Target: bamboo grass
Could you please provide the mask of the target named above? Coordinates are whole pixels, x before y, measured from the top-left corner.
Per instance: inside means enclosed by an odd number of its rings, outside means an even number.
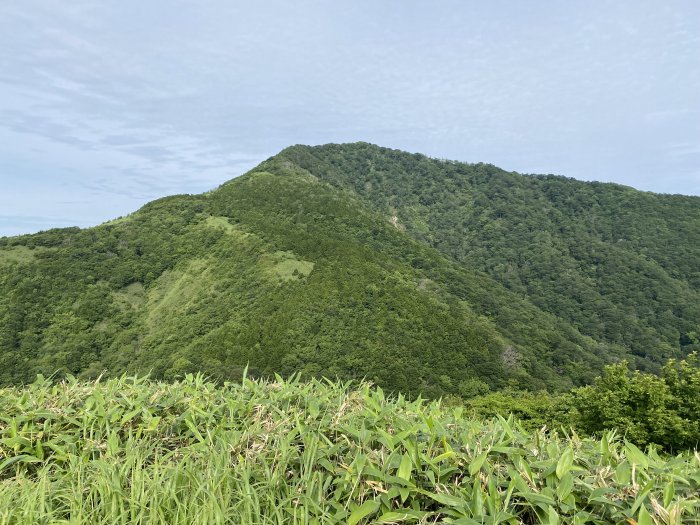
[[[609,433],[600,439],[582,438],[573,433],[523,430],[516,421],[499,418],[479,422],[463,417],[461,409],[430,402],[388,396],[370,385],[292,379],[268,381],[244,379],[242,384],[213,385],[200,376],[190,376],[174,384],[129,377],[87,383],[72,379],[56,384],[43,379],[25,387],[0,389],[0,524],[277,524],[374,523],[531,524],[667,524],[700,523],[700,454],[661,456],[653,449],[645,452]]]

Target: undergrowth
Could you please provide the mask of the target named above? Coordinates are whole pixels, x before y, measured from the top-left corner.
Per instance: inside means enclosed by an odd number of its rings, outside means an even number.
[[[700,454],[662,456],[652,449],[645,452],[609,433],[598,439],[582,438],[573,433],[524,430],[516,421],[499,418],[480,422],[463,417],[462,408],[386,395],[370,385],[298,380],[253,381],[217,386],[198,376],[168,383],[130,377],[89,383],[71,379],[57,384],[41,379],[26,387],[0,389],[0,524],[210,524],[433,523],[476,524],[595,523],[664,524],[700,523]]]

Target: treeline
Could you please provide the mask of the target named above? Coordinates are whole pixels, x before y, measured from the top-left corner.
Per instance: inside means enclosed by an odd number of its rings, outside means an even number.
[[[254,171],[204,196],[178,196],[153,202],[133,215],[95,228],[57,230],[0,240],[0,384],[30,383],[38,373],[59,377],[70,373],[84,378],[135,372],[169,380],[199,371],[218,380],[234,380],[247,363],[258,378],[298,372],[307,377],[366,378],[391,391],[434,398],[449,394],[464,396],[513,384],[529,390],[544,385],[556,392],[589,382],[609,359],[625,357],[622,349],[598,343],[507,289],[482,272],[470,270],[431,247],[409,237],[351,195],[314,179],[295,166],[274,173]]]

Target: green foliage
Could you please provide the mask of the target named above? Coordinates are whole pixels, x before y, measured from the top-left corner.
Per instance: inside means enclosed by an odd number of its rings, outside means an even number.
[[[26,264],[34,261],[36,250],[28,247],[19,245],[21,246],[16,246],[0,251],[0,265],[14,263]]]
[[[700,308],[700,198],[675,195],[656,195],[613,184],[587,183],[556,176],[524,176],[504,171],[490,165],[440,161],[422,156],[361,143],[352,145],[294,146],[267,163],[294,163],[328,183],[363,197],[365,204],[379,212],[411,236],[431,246],[469,268],[482,270],[498,282],[597,341],[624,347],[638,368],[658,371],[663,360],[684,355],[698,348],[698,323]]]
[[[25,388],[0,388],[0,522],[10,525],[31,523],[232,524],[396,523],[517,524],[695,523],[700,509],[700,456],[696,455],[661,456],[652,449],[646,452],[607,433],[598,440],[523,429],[517,421],[501,419],[484,422],[464,417],[462,408],[386,395],[379,388],[322,381],[244,380],[242,384],[215,385],[191,375],[177,383],[161,383],[130,377],[86,383],[71,378],[56,385],[41,379]]]
[[[579,410],[575,422],[576,426],[586,433],[599,433],[608,429],[618,429],[631,441],[639,445],[656,444],[671,450],[696,449],[700,447],[700,368],[697,357],[694,353],[686,360],[678,362],[673,360],[665,365],[661,377],[636,371],[630,372],[626,362],[606,367],[602,376],[592,385],[573,391],[573,405]]]
[[[265,259],[269,262],[271,274],[281,281],[286,281],[295,280],[306,277],[310,274],[314,267],[314,263],[306,261],[298,260],[292,252],[284,252],[280,251],[272,254]]]
[[[465,407],[465,413],[477,419],[485,419],[495,417],[499,415],[505,417],[514,416],[527,430],[538,430],[544,428],[555,429],[570,428],[576,424],[575,410],[572,404],[571,396],[567,394],[553,395],[544,391],[536,392],[531,392],[507,388],[503,390],[461,401],[460,404]]]
[[[256,377],[299,372],[306,376],[367,378],[389,389],[412,395],[470,395],[513,383],[525,388],[544,385],[561,390],[587,379],[568,364],[566,356],[586,361],[592,375],[615,350],[595,344],[480,273],[472,272],[445,258],[442,254],[409,238],[351,197],[305,174],[281,170],[278,174],[255,171],[203,197],[181,196],[154,202],[122,221],[84,230],[58,230],[4,240],[6,250],[13,246],[46,246],[30,264],[11,265],[0,276],[0,383],[30,382],[35,374],[77,374],[84,377],[131,372],[151,373],[157,378],[175,378],[198,370],[220,380],[234,379],[247,364]],[[552,355],[552,345],[563,351]]]
[[[446,398],[447,405],[463,407],[469,416],[479,419],[514,416],[528,431],[546,428],[559,430],[573,428],[578,432],[589,435],[601,435],[609,431],[619,432],[626,439],[639,446],[655,445],[668,451],[697,450],[700,446],[700,361],[696,354],[692,354],[682,361],[670,360],[663,368],[661,377],[652,374],[629,370],[628,363],[623,362],[605,367],[601,377],[597,378],[592,385],[576,389],[564,394],[552,394],[545,391],[533,392],[514,389],[509,387],[499,391],[461,398],[452,396]]]
[[[561,391],[592,382],[606,364],[628,358],[640,369],[657,371],[667,358],[684,356],[698,346],[700,308],[698,261],[698,199],[647,194],[612,185],[588,184],[555,177],[524,177],[487,166],[444,162],[363,144],[290,148],[248,173],[203,196],[180,195],[154,201],[130,216],[89,229],[67,228],[0,240],[0,384],[28,383],[38,374],[91,378],[128,372],[151,373],[154,378],[176,378],[198,370],[217,380],[235,379],[247,364],[254,377],[299,373],[307,377],[366,378],[383,387],[410,395],[471,397],[504,388]]]

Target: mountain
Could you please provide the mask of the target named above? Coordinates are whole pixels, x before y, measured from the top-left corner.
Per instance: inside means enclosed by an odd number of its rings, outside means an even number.
[[[278,157],[310,171],[323,180],[356,193],[368,207],[393,218],[411,237],[433,247],[465,267],[481,270],[515,293],[527,298],[540,308],[567,321],[583,333],[599,341],[623,346],[628,353],[644,358],[636,361],[640,367],[686,353],[694,344],[696,349],[700,330],[700,198],[677,195],[657,195],[614,184],[588,183],[555,176],[524,176],[487,165],[446,162],[364,144],[350,146],[291,147]]]
[[[607,363],[628,357],[638,368],[655,370],[666,358],[683,355],[698,347],[700,308],[700,198],[648,194],[616,185],[579,182],[561,177],[516,175],[488,165],[447,162],[361,143],[315,147],[292,146],[244,175],[204,195],[180,195],[154,201],[133,214],[93,228],[70,228],[0,239],[0,384],[28,382],[37,374],[69,373],[89,378],[103,374],[150,371],[157,378],[174,378],[199,369],[216,379],[237,379],[247,364],[252,375],[290,374],[369,379],[392,390],[435,397],[446,393],[467,396],[507,386],[561,390],[590,381]]]

